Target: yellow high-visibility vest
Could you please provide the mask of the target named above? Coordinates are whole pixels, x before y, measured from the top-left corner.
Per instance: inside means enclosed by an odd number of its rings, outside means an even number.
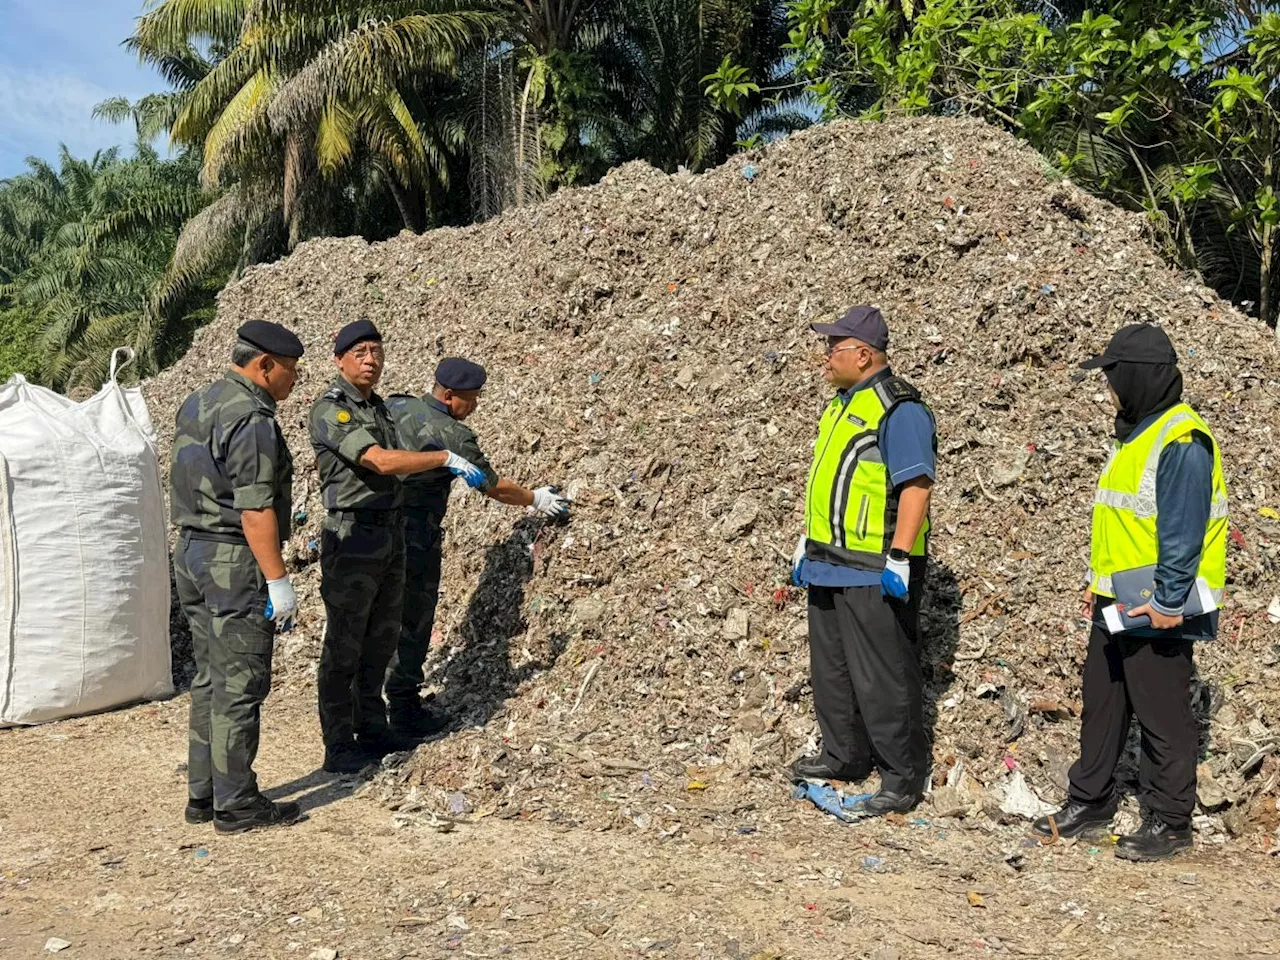
[[[889,376],[866,388],[854,391],[847,398],[837,395],[824,410],[806,489],[806,529],[810,557],[873,570],[881,570],[895,534],[899,497],[893,486],[879,446],[879,428],[886,415],[901,401],[919,401],[920,393],[906,381]],[[927,516],[910,552],[913,556],[925,556],[930,522]]]
[[[1225,585],[1228,500],[1219,447],[1205,421],[1188,405],[1182,402],[1168,409],[1138,435],[1116,445],[1101,475],[1096,492],[1092,518],[1090,574],[1092,592],[1102,597],[1115,597],[1111,579],[1116,572],[1153,565],[1158,562],[1156,479],[1160,457],[1167,444],[1192,441],[1194,431],[1209,437],[1213,447],[1212,499],[1197,576],[1204,578],[1220,604]]]

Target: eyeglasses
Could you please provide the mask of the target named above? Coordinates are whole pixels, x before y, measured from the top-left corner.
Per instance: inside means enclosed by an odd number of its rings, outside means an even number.
[[[839,352],[850,350],[865,349],[870,349],[860,344],[855,344],[838,347],[833,347],[829,342],[825,347],[825,354],[828,358]]]
[[[358,346],[352,349],[350,352],[353,358],[360,360],[369,358],[382,359],[384,355],[384,350],[382,346],[378,345],[371,345],[366,347]]]

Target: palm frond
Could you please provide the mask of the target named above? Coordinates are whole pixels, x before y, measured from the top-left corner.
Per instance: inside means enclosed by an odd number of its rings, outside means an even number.
[[[240,152],[251,140],[269,137],[266,120],[267,107],[274,88],[271,78],[265,71],[259,71],[252,76],[227,104],[204,140],[204,165],[201,178],[207,185],[216,186],[220,183],[224,169],[236,160]]]
[[[142,16],[137,23],[133,36],[137,45],[147,50],[172,51],[188,48],[193,40],[223,41],[239,35],[250,5],[249,0],[164,0]]]

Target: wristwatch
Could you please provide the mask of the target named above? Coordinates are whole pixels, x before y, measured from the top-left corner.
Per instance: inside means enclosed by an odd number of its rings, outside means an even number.
[[[909,560],[909,555],[908,551],[898,548],[891,548],[888,555],[890,560],[899,561],[905,561]]]

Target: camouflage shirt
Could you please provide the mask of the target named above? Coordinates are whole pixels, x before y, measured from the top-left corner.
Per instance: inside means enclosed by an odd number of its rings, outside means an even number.
[[[178,528],[229,539],[244,539],[240,513],[245,510],[275,509],[282,542],[291,532],[291,490],[293,467],[291,455],[275,420],[276,402],[265,390],[235,371],[229,371],[224,377],[192,393],[179,408],[171,453],[170,476],[172,521]]]
[[[421,398],[400,394],[388,398],[387,405],[395,420],[402,448],[417,452],[448,450],[470,461],[486,474],[486,482],[480,489],[487,492],[498,483],[499,477],[480,448],[475,433],[463,423],[452,418],[444,404],[429,395]],[[406,506],[431,507],[438,515],[444,516],[453,476],[446,468],[438,469],[405,477],[403,481]]]
[[[396,476],[380,475],[359,465],[360,456],[374,445],[390,450],[398,447],[397,432],[391,416],[381,397],[373,392],[366,401],[356,387],[340,375],[316,402],[311,410],[309,424],[310,440],[316,453],[324,506],[331,511],[361,509],[384,510],[400,508],[402,502],[401,482]]]

